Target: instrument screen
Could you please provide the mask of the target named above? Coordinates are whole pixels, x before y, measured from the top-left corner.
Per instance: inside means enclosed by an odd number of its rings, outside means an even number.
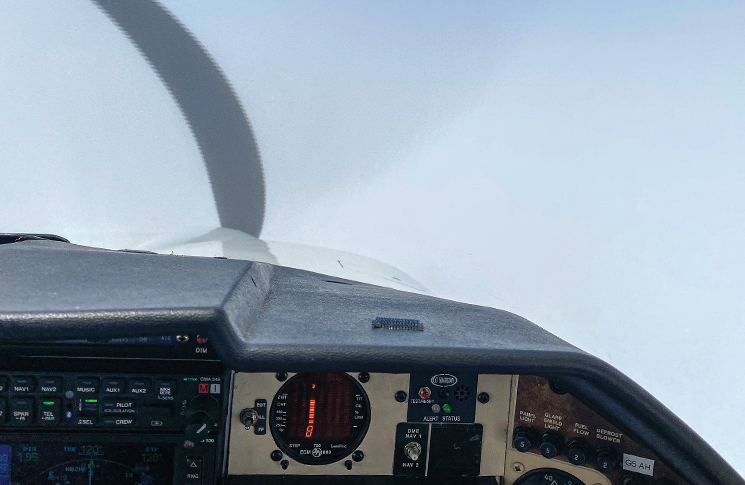
[[[78,443],[58,443],[32,443],[0,444],[0,485],[37,485],[56,484],[77,485],[106,484],[135,485],[145,484],[152,485],[171,485],[173,481],[174,445],[103,443],[98,442]]]
[[[311,464],[324,464],[339,460],[350,454],[361,441],[369,424],[369,404],[366,394],[356,381],[342,373],[306,373],[295,376],[282,386],[276,395],[272,404],[270,425],[272,432],[283,451],[302,463]]]

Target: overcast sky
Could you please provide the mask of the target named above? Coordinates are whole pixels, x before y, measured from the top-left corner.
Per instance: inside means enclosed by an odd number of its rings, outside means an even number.
[[[669,406],[745,474],[745,449],[730,445],[745,438],[745,430],[730,426],[739,421],[745,393],[741,380],[745,275],[745,136],[745,6],[740,2],[550,2],[369,2],[186,2],[164,2],[205,45],[232,82],[251,119],[263,157],[267,183],[267,210],[263,238],[346,250],[391,263],[419,280],[436,295],[513,311],[620,368]],[[97,9],[83,0],[69,2],[5,3],[0,16],[0,86],[0,189],[7,195],[0,216],[7,229],[66,233],[66,229],[134,230],[216,224],[217,218],[199,153],[177,106],[130,44]]]

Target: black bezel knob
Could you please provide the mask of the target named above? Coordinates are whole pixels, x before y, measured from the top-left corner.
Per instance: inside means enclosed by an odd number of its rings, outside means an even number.
[[[576,439],[569,442],[566,447],[566,456],[568,461],[572,464],[578,466],[584,465],[590,457],[591,453],[589,445],[582,440]]]
[[[542,435],[539,449],[542,456],[549,459],[555,458],[557,456],[562,452],[564,444],[564,439],[559,433],[548,431]]]
[[[520,452],[529,452],[535,445],[537,440],[536,437],[536,432],[531,428],[527,426],[520,426],[513,431],[513,447]]]
[[[612,447],[601,447],[596,452],[596,457],[595,461],[596,467],[600,472],[607,474],[611,473],[617,469],[618,463],[618,454]]]
[[[646,485],[645,480],[640,475],[636,474],[631,474],[629,473],[622,476],[621,485]]]

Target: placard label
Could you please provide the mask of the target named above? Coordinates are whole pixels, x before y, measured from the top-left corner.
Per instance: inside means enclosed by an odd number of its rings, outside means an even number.
[[[623,454],[623,469],[629,471],[644,474],[649,476],[653,476],[654,460],[628,454]]]

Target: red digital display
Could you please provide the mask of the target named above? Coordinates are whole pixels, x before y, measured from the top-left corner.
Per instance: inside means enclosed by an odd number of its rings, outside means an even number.
[[[350,379],[342,374],[334,373],[310,373],[301,375],[289,382],[287,407],[286,436],[291,439],[336,440],[342,440],[348,438],[352,433],[354,410],[354,389]]]

